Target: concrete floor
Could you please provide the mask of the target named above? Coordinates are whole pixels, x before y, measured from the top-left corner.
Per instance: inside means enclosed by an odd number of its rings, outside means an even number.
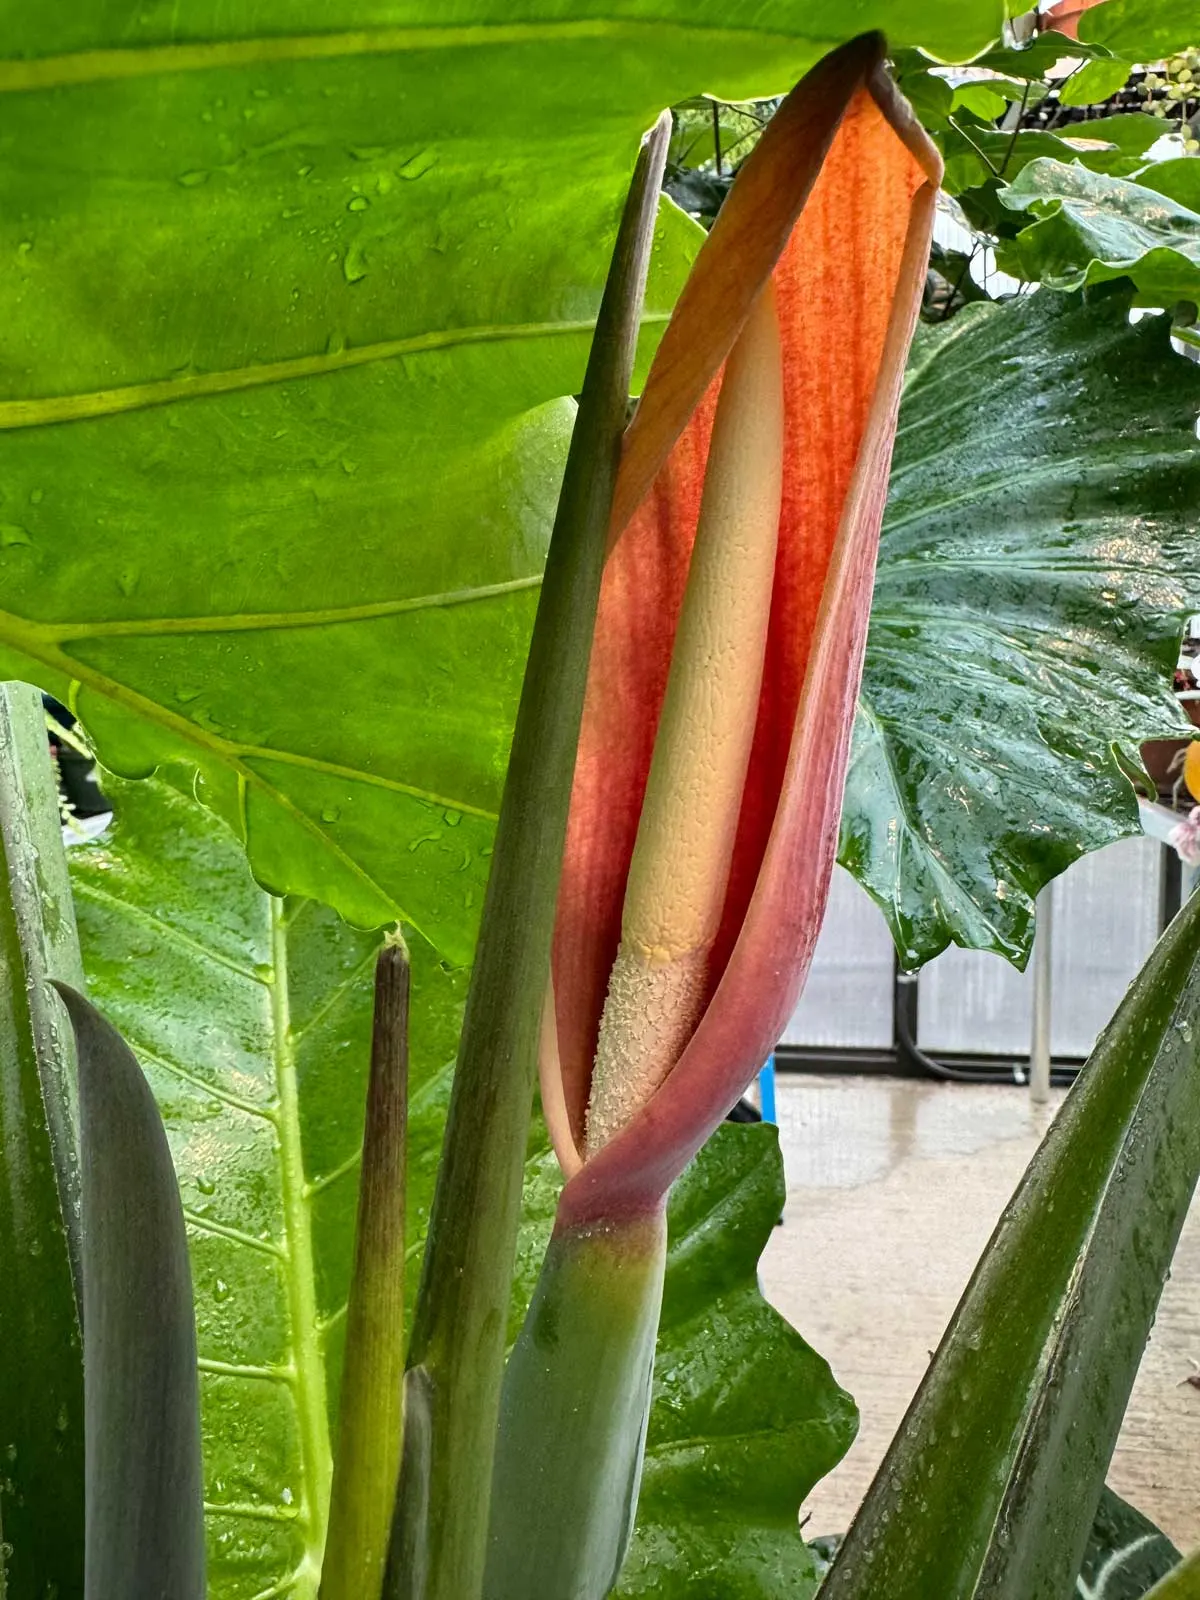
[[[875,1078],[823,1078],[780,1075],[777,1107],[788,1182],[786,1218],[769,1243],[761,1265],[764,1290],[776,1306],[830,1362],[837,1378],[854,1395],[863,1418],[858,1439],[842,1464],[814,1491],[806,1508],[809,1535],[845,1530],[899,1422],[996,1220],[1053,1115],[1054,1106],[1037,1111],[1022,1090]],[[1185,1228],[1128,1411],[1108,1481],[1185,1549],[1200,1543],[1200,1390],[1186,1382],[1200,1364],[1200,1199]]]

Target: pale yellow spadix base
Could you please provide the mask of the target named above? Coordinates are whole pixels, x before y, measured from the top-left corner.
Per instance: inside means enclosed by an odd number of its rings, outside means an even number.
[[[588,1153],[593,1153],[623,1128],[632,1113],[665,1079],[691,1033],[704,999],[708,950],[690,951],[665,964],[650,962],[643,953],[623,939],[612,969],[594,1066],[587,1122]]]
[[[767,285],[728,360],[715,418],[696,538],[623,906],[622,937],[600,1026],[587,1119],[587,1147],[591,1154],[618,1132],[668,1075],[699,1016],[705,997],[708,955],[720,924],[755,725],[772,595],[782,488],[783,400],[780,340],[772,288]]]

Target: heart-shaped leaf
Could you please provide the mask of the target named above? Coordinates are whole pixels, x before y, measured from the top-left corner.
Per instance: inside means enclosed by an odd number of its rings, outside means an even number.
[[[126,11],[87,1],[11,19],[0,74],[5,150],[0,185],[0,323],[6,331],[0,366],[0,672],[41,681],[80,712],[109,767],[134,775],[177,757],[201,769],[204,794],[244,835],[260,882],[329,901],[363,926],[405,916],[456,962],[471,953],[533,606],[579,382],[620,205],[640,136],[662,107],[710,90],[732,99],[784,90],[836,41],[873,26],[947,56],[973,54],[1001,29],[1001,0],[871,0],[849,16],[837,0],[731,8],[717,0],[624,0],[614,15],[470,0],[448,16],[433,0],[273,6],[270,23],[199,0]],[[660,329],[699,238],[695,225],[667,206],[654,262],[646,332]]]

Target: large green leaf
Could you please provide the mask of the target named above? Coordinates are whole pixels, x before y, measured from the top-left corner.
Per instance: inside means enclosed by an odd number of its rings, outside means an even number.
[[[84,1533],[83,1380],[77,1302],[79,1267],[78,1176],[71,1108],[73,1097],[66,1029],[47,980],[81,983],[82,972],[62,846],[59,810],[40,697],[25,685],[0,684],[0,1595],[6,1600],[43,1600],[48,1588],[70,1597],[82,1592]]]
[[[534,598],[568,432],[613,233],[640,134],[661,107],[711,89],[731,98],[781,90],[845,34],[878,26],[946,55],[971,54],[1000,30],[1001,0],[868,0],[849,18],[837,0],[796,7],[787,0],[630,0],[565,8],[556,0],[344,0],[229,9],[209,0],[83,0],[40,12],[5,6],[0,125],[0,416],[0,671],[49,685],[79,711],[112,769],[139,775],[167,757],[200,767],[206,796],[243,832],[261,882],[330,901],[363,926],[404,915],[456,961],[469,956]],[[695,225],[665,209],[649,302],[649,332],[659,329],[696,245]]]
[[[1183,720],[1169,689],[1183,621],[1200,603],[1195,547],[1200,527],[1200,450],[1193,427],[1200,402],[1200,370],[1172,355],[1161,319],[1130,325],[1120,295],[1082,306],[1042,292],[1018,303],[969,307],[945,327],[918,335],[903,402],[844,815],[841,858],[882,906],[906,963],[916,966],[952,941],[1025,960],[1037,890],[1084,851],[1140,830],[1135,797],[1112,748],[1174,733]]]
[[[118,810],[111,836],[70,853],[90,990],[138,1050],[164,1112],[188,1215],[200,1337],[212,1600],[245,1600],[295,1578],[288,1594],[311,1596],[323,1520],[317,1507],[340,1368],[340,1318],[350,1267],[376,938],[355,932],[314,903],[275,903],[253,884],[237,841],[222,823],[161,777],[133,785],[107,779]],[[782,1167],[773,1130],[721,1128],[676,1187],[671,1203],[667,1285],[648,1453],[643,1521],[620,1592],[643,1595],[655,1581],[678,1583],[683,1548],[670,1546],[669,1528],[686,1526],[719,1593],[743,1600],[772,1600],[810,1570],[795,1512],[813,1482],[839,1459],[853,1435],[856,1413],[823,1361],[761,1300],[754,1265],[783,1202]],[[410,1282],[414,1287],[443,1127],[463,983],[414,938],[409,1171]],[[509,1333],[515,1339],[538,1276],[561,1181],[540,1129],[531,1139]]]
[[[1068,1595],[1080,1569],[1107,1467],[1200,1169],[1200,896],[1192,897],[1163,936],[1100,1041],[1003,1214],[900,1429],[824,1584],[821,1600],[1017,1600]]]
[[[297,1600],[314,1595],[327,1503],[342,1324],[351,1262],[377,936],[355,932],[314,902],[273,900],[254,885],[237,841],[222,823],[160,778],[139,785],[107,780],[119,813],[111,837],[72,851],[72,876],[90,991],[134,1048],[159,1099],[183,1193],[195,1280],[205,1437],[211,1593],[215,1600],[243,1600],[293,1576]],[[414,937],[410,1202],[416,1262],[428,1209],[461,1000],[462,977],[444,972],[423,942]]]
[[[1070,291],[1091,284],[1128,276],[1138,286],[1138,304],[1172,308],[1179,300],[1200,301],[1200,176],[1195,159],[1184,158],[1150,169],[1134,181],[1043,159],[1030,163],[999,197],[1008,208],[1036,217],[999,251],[998,262],[1006,271]]]
[[[629,1600],[802,1600],[817,1589],[817,1565],[800,1536],[797,1511],[806,1495],[846,1452],[857,1429],[857,1411],[824,1362],[762,1297],[756,1278],[757,1261],[783,1208],[785,1187],[777,1134],[772,1127],[724,1124],[676,1184],[670,1199],[668,1257],[640,1506],[634,1539],[615,1594]]]

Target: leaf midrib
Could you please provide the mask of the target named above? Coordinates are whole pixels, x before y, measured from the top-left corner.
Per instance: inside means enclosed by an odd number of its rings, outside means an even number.
[[[439,50],[616,38],[634,41],[655,35],[690,39],[699,34],[733,45],[747,39],[794,50],[801,43],[820,54],[837,41],[751,27],[727,28],[668,19],[598,17],[584,19],[439,26],[395,26],[369,30],[232,39],[87,50],[37,58],[0,60],[0,93],[23,92],[170,73],[268,65],[283,62]]]
[[[270,981],[272,1041],[278,1100],[279,1160],[287,1258],[286,1278],[291,1325],[291,1351],[303,1481],[300,1518],[305,1530],[305,1549],[291,1586],[299,1600],[316,1600],[329,1506],[332,1460],[327,1411],[325,1356],[317,1308],[311,1201],[307,1191],[300,1126],[298,1085],[289,1005],[287,927],[283,902],[273,897],[269,901],[272,972]]]
[[[219,371],[195,374],[93,391],[0,400],[0,432],[93,419],[327,375],[357,367],[466,346],[522,340],[565,337],[592,337],[595,325],[593,317],[573,320],[469,326],[426,331],[409,337]],[[643,325],[665,325],[669,313],[654,311],[643,316]]]

